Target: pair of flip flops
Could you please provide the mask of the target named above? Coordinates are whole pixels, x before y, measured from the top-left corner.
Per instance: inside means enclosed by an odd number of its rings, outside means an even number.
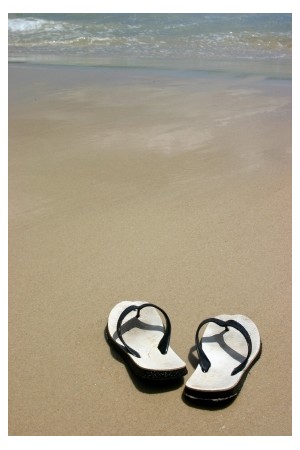
[[[248,317],[241,315],[222,315],[207,319],[201,322],[196,330],[195,344],[199,360],[195,371],[187,381],[184,390],[184,394],[187,399],[202,402],[218,403],[234,399],[238,395],[250,369],[260,356],[261,350],[261,341],[257,327]],[[110,345],[118,351],[135,374],[145,380],[155,380],[160,381],[180,378],[187,374],[186,364],[172,349],[170,345],[171,327],[170,319],[163,309],[151,303],[138,301],[122,301],[111,310],[105,332],[106,339]],[[203,336],[199,337],[203,330]]]

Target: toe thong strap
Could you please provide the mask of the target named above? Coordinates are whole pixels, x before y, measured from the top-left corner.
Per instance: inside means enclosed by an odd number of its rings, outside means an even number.
[[[166,323],[163,336],[158,345],[158,348],[162,354],[166,354],[168,350],[170,340],[171,330],[171,323],[169,318],[165,311],[159,307],[151,303],[146,303],[139,305],[131,305],[126,308],[120,315],[117,324],[117,334],[121,342],[122,342],[128,353],[132,354],[132,355],[140,358],[140,354],[135,350],[126,344],[121,333],[121,326],[124,319],[129,313],[133,311],[137,311],[136,317],[139,318],[141,310],[146,307],[153,307],[159,310],[164,316]]]
[[[252,351],[252,344],[250,336],[246,329],[238,322],[232,319],[225,321],[221,320],[217,318],[208,318],[200,323],[196,332],[195,341],[198,354],[199,358],[199,363],[201,368],[203,372],[207,372],[210,368],[211,364],[209,360],[203,350],[202,345],[202,338],[199,342],[199,332],[202,326],[209,322],[213,322],[222,327],[225,327],[225,331],[228,332],[228,327],[232,327],[238,330],[244,337],[247,343],[248,347],[248,353],[244,361],[239,365],[232,371],[231,375],[234,375],[244,369],[247,363]]]

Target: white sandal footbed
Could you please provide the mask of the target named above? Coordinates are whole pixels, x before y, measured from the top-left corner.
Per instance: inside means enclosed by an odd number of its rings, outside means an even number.
[[[202,339],[202,347],[204,352],[211,364],[208,370],[204,372],[199,364],[191,376],[186,383],[184,393],[187,398],[194,400],[206,401],[205,400],[216,402],[231,399],[237,396],[241,388],[250,369],[260,356],[261,350],[261,342],[259,332],[256,326],[248,317],[241,315],[220,315],[215,318],[222,321],[234,321],[241,325],[246,331],[250,337],[252,346],[247,363],[244,368],[234,375],[232,373],[247,357],[249,350],[245,338],[241,332],[233,327],[229,326],[227,332],[216,323],[209,322],[205,329]]]
[[[147,302],[135,301],[122,301],[115,306],[110,312],[106,329],[106,336],[108,341],[121,355],[129,365],[136,375],[149,380],[161,380],[178,378],[183,376],[187,373],[186,364],[173,350],[169,344],[165,354],[162,354],[158,347],[165,333],[165,328],[161,317],[156,308],[149,305],[153,305]],[[142,306],[142,310],[137,314],[137,308]],[[130,350],[137,352],[138,356],[130,352]],[[123,320],[120,326],[120,316]],[[131,312],[130,308],[135,308]]]

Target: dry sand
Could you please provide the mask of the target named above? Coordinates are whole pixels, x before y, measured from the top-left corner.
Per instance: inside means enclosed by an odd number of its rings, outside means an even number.
[[[161,72],[78,68],[32,67],[14,64],[9,67],[9,435],[173,436],[270,436],[291,434],[291,91],[290,82],[241,79],[208,78]],[[103,333],[111,307],[123,299],[152,301],[168,312],[172,323],[171,347],[187,362],[189,374],[194,370],[191,350],[197,325],[205,318],[222,313],[248,315],[259,328],[263,344],[262,357],[252,369],[238,398],[228,408],[213,410],[188,406],[182,399],[184,384],[164,390],[144,385],[134,378],[106,343]]]

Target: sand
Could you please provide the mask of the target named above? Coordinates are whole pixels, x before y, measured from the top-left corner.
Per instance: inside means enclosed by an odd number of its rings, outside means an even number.
[[[9,396],[9,436],[287,436],[292,434],[291,357],[291,86],[289,81],[205,76],[172,72],[120,69],[44,67],[10,64],[9,69]],[[263,355],[252,369],[238,398],[228,408],[213,410],[188,406],[182,399],[184,382],[194,369],[193,348],[195,330],[202,319],[219,314],[246,314],[258,325],[263,343]],[[167,311],[172,323],[171,347],[186,361],[189,372],[182,384],[163,389],[145,385],[132,376],[103,338],[109,312],[116,303],[124,299],[152,301]]]

